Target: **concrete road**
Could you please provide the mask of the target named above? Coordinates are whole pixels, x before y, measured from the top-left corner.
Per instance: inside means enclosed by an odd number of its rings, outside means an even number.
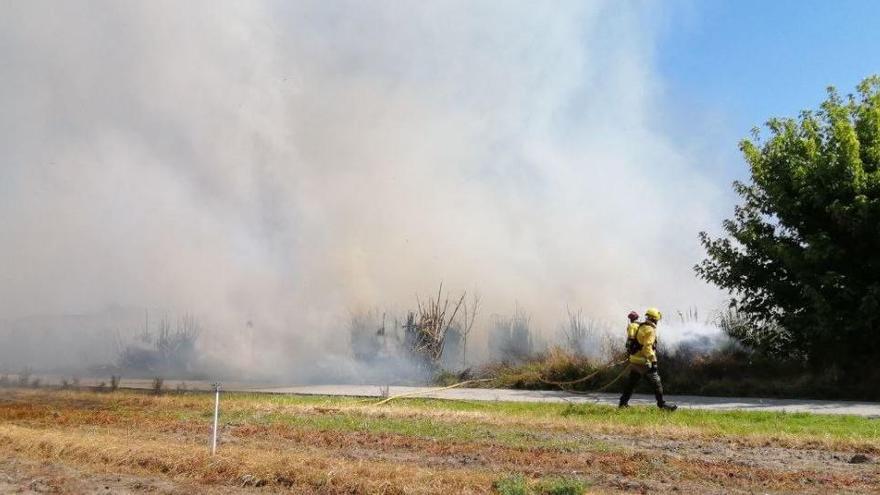
[[[684,408],[689,408],[713,410],[737,410],[803,412],[826,414],[848,414],[880,419],[880,403],[866,402],[750,398],[729,398],[669,395],[666,399]],[[558,391],[547,391],[465,388],[442,390],[430,387],[412,387],[392,386],[389,391],[390,395],[417,393],[414,397],[479,401],[548,402],[593,403],[617,406],[619,395],[606,393],[582,395]],[[253,391],[272,393],[312,395],[329,395],[379,397],[382,393],[381,387],[360,385],[316,385],[308,386],[260,388]],[[631,401],[631,405],[654,405],[654,396],[636,394]]]
[[[744,398],[731,398],[671,395],[666,398],[684,408],[715,410],[734,410],[804,412],[823,414],[848,414],[880,419],[880,403],[868,402],[811,400]],[[580,395],[559,391],[541,391],[498,389],[464,388],[441,390],[436,387],[421,387],[391,386],[389,395],[411,394],[415,397],[478,401],[551,402],[589,403],[617,405],[618,395],[608,393]],[[382,387],[375,385],[331,385],[281,386],[240,382],[224,382],[221,389],[228,391],[286,394],[373,397],[382,397]],[[166,379],[163,385],[165,389],[210,390],[211,381],[187,381]],[[133,379],[123,378],[120,386],[125,388],[150,389],[153,385],[151,379]],[[632,405],[653,405],[653,396],[636,394],[631,401]],[[61,377],[44,375],[42,384],[60,384]],[[105,380],[82,379],[80,384],[84,386],[94,386]]]

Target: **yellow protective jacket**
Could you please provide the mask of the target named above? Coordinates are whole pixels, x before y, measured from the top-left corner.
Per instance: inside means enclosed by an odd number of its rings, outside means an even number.
[[[639,325],[635,332],[635,338],[642,347],[637,353],[631,355],[629,359],[631,364],[647,365],[657,362],[657,356],[654,348],[656,340],[656,324],[650,321],[646,321]]]
[[[636,322],[631,322],[627,327],[626,332],[627,330],[627,339],[634,339],[637,331],[640,325],[640,323]]]

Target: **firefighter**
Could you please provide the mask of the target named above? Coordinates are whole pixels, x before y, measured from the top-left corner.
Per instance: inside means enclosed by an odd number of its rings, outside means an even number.
[[[638,347],[637,349],[638,344],[636,340],[636,333],[640,325],[637,321],[639,314],[635,311],[631,311],[628,315],[629,323],[627,326],[627,340],[625,346],[628,354],[631,355],[638,351]]]
[[[635,331],[634,342],[628,347],[630,372],[619,403],[619,408],[627,407],[634,389],[643,376],[645,377],[653,388],[658,408],[671,411],[678,409],[676,405],[664,402],[662,385],[658,371],[657,359],[655,345],[656,345],[657,325],[663,316],[657,308],[649,308],[645,314],[645,321],[639,324]]]

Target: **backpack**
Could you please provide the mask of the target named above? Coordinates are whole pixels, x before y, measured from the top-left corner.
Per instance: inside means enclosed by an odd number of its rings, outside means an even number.
[[[637,353],[644,347],[638,340],[638,330],[632,338],[628,338],[626,342],[626,351],[629,355],[633,355]],[[649,324],[647,325],[656,326],[645,321],[646,322],[639,322],[639,329],[643,325]],[[656,340],[653,347],[656,351]]]
[[[628,337],[625,345],[626,351],[628,355],[633,355],[640,351],[643,346],[639,343],[637,338],[638,334],[638,330],[632,337]],[[640,328],[643,322],[637,322]]]

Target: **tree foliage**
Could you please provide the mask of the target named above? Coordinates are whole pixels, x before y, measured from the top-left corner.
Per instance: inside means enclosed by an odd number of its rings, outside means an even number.
[[[752,328],[737,335],[747,345],[812,363],[817,366],[836,364],[846,369],[880,355],[880,341],[874,334],[880,326],[880,75],[862,81],[856,94],[842,97],[831,87],[819,110],[802,112],[798,118],[772,119],[766,124],[768,135],[762,136],[758,129],[739,146],[750,168],[751,179],[748,183],[734,182],[734,188],[743,201],[735,208],[734,217],[722,223],[726,236],[716,239],[704,232],[699,235],[708,257],[694,268],[700,277],[731,292],[738,312],[747,318]]]

